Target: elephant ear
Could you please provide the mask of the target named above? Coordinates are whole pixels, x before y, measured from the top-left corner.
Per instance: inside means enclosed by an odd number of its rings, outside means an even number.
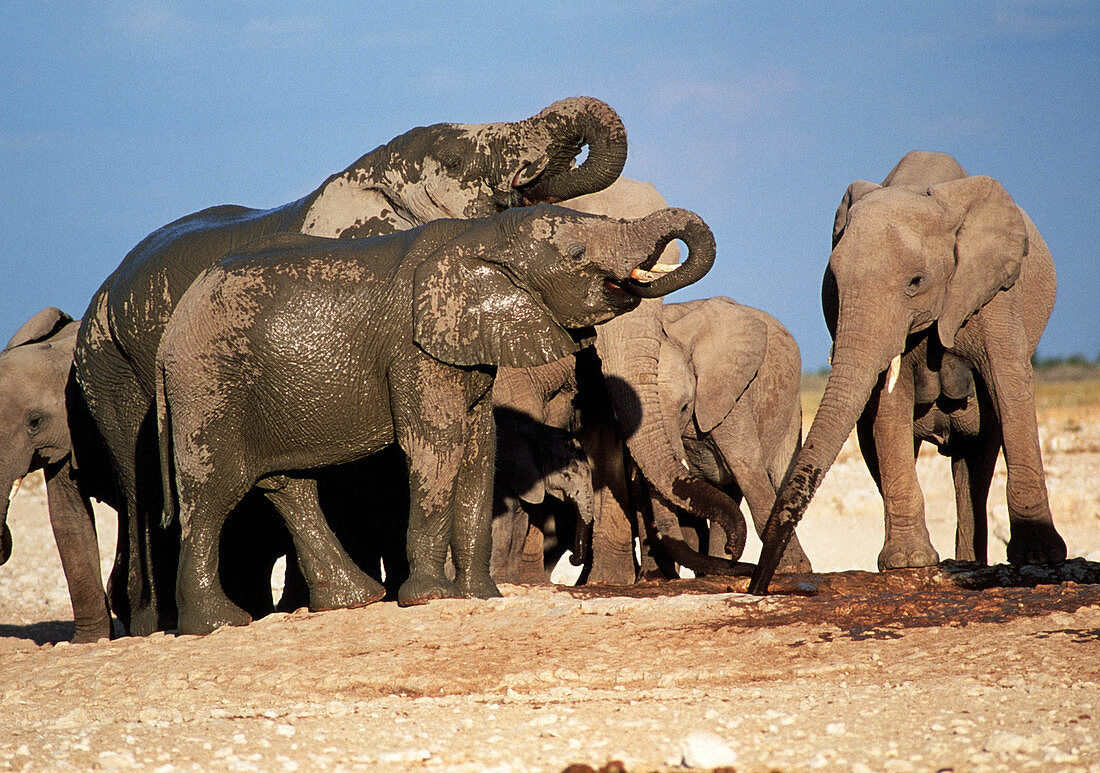
[[[999,291],[1009,289],[1018,278],[1023,260],[1029,249],[1026,227],[1020,210],[998,181],[986,176],[975,176],[933,186],[928,195],[961,213],[955,243],[955,269],[948,286],[943,308],[937,322],[939,337],[945,349],[953,348],[955,335],[968,317],[990,301]]]
[[[677,319],[664,323],[665,333],[689,355],[696,380],[695,417],[700,431],[706,433],[714,429],[728,414],[755,376],[763,361],[767,342],[767,327],[765,323],[748,313],[739,305],[725,298],[710,298]]]
[[[413,292],[414,314],[413,340],[428,354],[446,363],[466,367],[482,365],[519,368],[536,367],[577,352],[582,347],[527,290],[517,285],[500,267],[477,256],[477,248],[451,241],[441,247],[419,265],[415,271]]]
[[[73,318],[64,312],[54,307],[47,307],[37,313],[21,326],[4,347],[4,351],[20,346],[45,340],[58,332],[65,326],[72,322]]]
[[[857,201],[868,193],[882,187],[866,180],[856,180],[849,185],[836,212],[834,219],[832,245],[834,249],[840,240],[847,225],[849,210]]]

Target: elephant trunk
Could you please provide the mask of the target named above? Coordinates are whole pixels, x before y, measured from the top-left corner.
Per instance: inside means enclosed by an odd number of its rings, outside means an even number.
[[[597,334],[596,348],[601,360],[605,382],[632,457],[646,479],[668,502],[699,517],[716,519],[728,533],[727,550],[736,562],[743,550],[747,532],[745,522],[735,502],[721,491],[689,472],[679,437],[678,427],[667,426],[661,410],[658,370],[661,337],[659,300],[647,300],[634,311],[604,325]],[[703,570],[718,574],[713,566]]]
[[[814,494],[855,426],[883,372],[902,351],[906,332],[903,327],[900,336],[879,335],[883,326],[872,314],[858,316],[859,322],[843,320],[837,333],[830,376],[810,429],[771,510],[762,538],[763,545],[759,561],[749,586],[749,593],[764,595],[783,554]]]
[[[599,191],[609,186],[619,177],[625,164],[627,153],[626,131],[618,114],[605,102],[589,97],[575,97],[556,102],[526,121],[550,138],[547,150],[548,162],[545,171],[523,189],[523,195],[530,202],[553,203]],[[589,153],[582,164],[575,166],[574,159],[586,144]]]
[[[716,246],[713,234],[705,222],[697,215],[689,210],[667,207],[630,223],[628,227],[633,252],[647,256],[638,267],[646,271],[655,265],[667,245],[678,238],[687,246],[688,255],[680,266],[650,281],[641,281],[635,273],[624,284],[624,289],[637,297],[646,298],[662,297],[701,279],[712,268],[716,255]]]

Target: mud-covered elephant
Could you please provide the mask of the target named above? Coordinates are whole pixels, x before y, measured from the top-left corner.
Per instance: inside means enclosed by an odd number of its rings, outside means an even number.
[[[1031,358],[1053,307],[1057,283],[1051,253],[1028,216],[993,177],[969,176],[953,158],[943,153],[911,152],[877,185],[862,180],[850,184],[835,217],[832,250],[823,283],[823,310],[834,341],[831,373],[813,424],[769,518],[761,557],[749,590],[765,594],[779,554],[852,428],[857,427],[862,452],[884,498],[886,536],[878,561],[881,568],[928,565],[938,560],[925,527],[923,498],[916,476],[915,451],[923,440],[934,440],[951,458],[959,523],[956,551],[961,558],[985,557],[985,507],[997,452],[1003,449],[1008,471],[1007,493],[1011,536],[1006,554],[1013,564],[1043,564],[1064,561],[1067,549],[1052,522],[1037,431]]]
[[[14,334],[0,354],[0,486],[6,493],[28,473],[41,469],[45,474],[50,520],[68,586],[75,622],[74,642],[90,642],[111,636],[111,618],[101,577],[98,541],[89,494],[109,500],[109,493],[95,485],[107,483],[91,469],[91,460],[78,471],[73,455],[73,433],[83,432],[75,416],[72,423],[66,397],[72,366],[72,353],[80,323],[58,309],[49,307],[34,315]],[[13,548],[8,523],[8,498],[0,500],[0,565],[7,561]]]
[[[664,336],[658,353],[657,388],[661,416],[683,465],[730,496],[736,502],[747,501],[757,533],[762,533],[780,485],[801,443],[801,361],[797,344],[787,330],[771,315],[720,297],[664,305],[659,316]],[[698,543],[691,537],[686,547],[676,524],[677,511],[655,487],[647,486],[652,519],[645,519],[657,532],[650,537],[661,547],[665,558],[707,572],[711,563],[694,555]],[[810,562],[795,539],[784,555],[784,571],[810,571]],[[710,544],[711,556],[721,558],[725,555],[724,544]],[[719,572],[730,571],[724,558],[713,567]]]
[[[626,158],[626,135],[618,115],[607,105],[590,97],[560,100],[533,117],[517,122],[473,125],[441,124],[416,128],[371,151],[300,200],[269,210],[220,205],[182,218],[152,233],[132,250],[92,298],[75,349],[76,378],[115,467],[121,492],[120,518],[125,529],[113,574],[113,606],[132,634],[173,627],[176,535],[152,527],[162,506],[152,408],[154,393],[154,359],[163,329],[177,301],[198,274],[232,250],[263,236],[279,233],[301,233],[332,237],[361,237],[400,231],[439,218],[470,218],[533,202],[555,202],[601,189],[618,177]],[[572,162],[586,144],[589,152],[581,165]]]
[[[714,237],[699,217],[685,210],[667,209],[638,220],[621,222],[542,204],[475,220],[440,220],[402,234],[351,241],[285,234],[254,242],[202,274],[181,299],[165,330],[157,356],[157,413],[165,502],[172,502],[173,471],[182,539],[176,588],[180,633],[202,633],[224,624],[245,624],[249,619],[218,588],[218,537],[227,514],[253,486],[261,488],[287,521],[310,592],[312,607],[320,609],[369,603],[385,595],[382,587],[357,569],[329,529],[317,501],[316,480],[300,473],[361,458],[397,443],[407,460],[410,500],[407,548],[411,574],[399,590],[398,601],[406,605],[452,596],[488,597],[499,593],[490,576],[491,508],[495,440],[491,392],[497,367],[533,367],[575,353],[592,327],[638,306],[638,294],[668,293],[702,277],[714,262]],[[688,256],[678,270],[652,281],[639,280],[673,238],[688,244]],[[443,572],[449,548],[457,571],[454,583]]]

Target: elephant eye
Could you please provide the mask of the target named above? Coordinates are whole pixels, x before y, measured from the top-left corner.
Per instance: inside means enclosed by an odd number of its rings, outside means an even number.
[[[35,435],[41,430],[45,422],[45,416],[41,414],[33,414],[26,420],[26,429],[29,435]]]
[[[452,171],[457,169],[461,166],[463,159],[462,155],[454,150],[443,154],[441,158],[442,166],[446,169]]]
[[[911,295],[918,293],[922,289],[925,278],[923,274],[915,274],[910,280],[907,286],[907,293]]]
[[[574,261],[579,261],[584,256],[585,250],[585,245],[578,243],[574,243],[569,245],[566,251],[567,257]]]

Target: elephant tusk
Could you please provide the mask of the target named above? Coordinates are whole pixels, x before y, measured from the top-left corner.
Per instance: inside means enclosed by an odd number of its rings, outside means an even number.
[[[660,275],[670,273],[678,268],[680,264],[669,264],[657,263],[648,270],[636,268],[631,272],[631,278],[637,281],[646,282],[650,282],[656,279]]]
[[[681,459],[681,463],[688,472],[690,472],[690,467],[686,459]]]
[[[14,498],[18,491],[24,478],[20,477],[13,482],[11,490],[8,497],[9,502]]]
[[[901,361],[901,353],[892,359],[890,363],[887,379],[887,392],[892,393],[900,373]]]

